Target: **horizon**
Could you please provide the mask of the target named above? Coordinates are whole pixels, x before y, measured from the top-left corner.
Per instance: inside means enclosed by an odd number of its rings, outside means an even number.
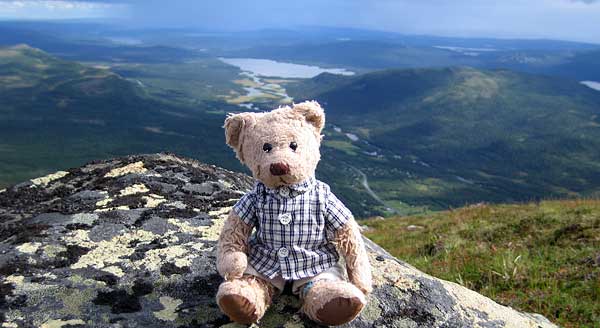
[[[600,44],[600,27],[596,22],[600,14],[600,2],[596,0],[532,0],[528,2],[513,0],[496,3],[487,1],[463,0],[451,2],[446,0],[410,1],[406,0],[394,1],[387,0],[365,1],[356,0],[346,1],[339,0],[323,3],[313,0],[297,3],[280,3],[274,0],[262,0],[249,3],[236,0],[225,0],[218,3],[200,3],[190,0],[171,1],[168,5],[156,0],[145,1],[133,0],[89,0],[81,1],[59,0],[0,0],[0,21],[51,22],[70,21],[100,23],[126,29],[196,29],[228,32],[259,31],[265,29],[296,29],[304,27],[342,28],[384,32],[405,35],[412,35],[486,39],[559,40]]]
[[[586,44],[600,47],[600,40],[596,41],[582,41],[560,38],[528,36],[524,36],[520,37],[516,36],[457,36],[426,33],[406,33],[377,29],[337,26],[303,25],[284,27],[267,27],[252,29],[210,29],[202,27],[195,27],[191,26],[183,27],[161,27],[149,28],[137,26],[132,26],[120,25],[119,20],[112,20],[109,24],[106,20],[90,19],[0,19],[0,24],[5,23],[21,23],[28,24],[32,23],[43,24],[88,24],[108,27],[119,28],[119,31],[146,31],[150,30],[163,31],[195,31],[207,33],[224,34],[247,33],[255,33],[263,31],[276,31],[301,32],[306,29],[318,29],[322,31],[329,30],[346,30],[349,32],[358,32],[381,33],[390,34],[399,37],[403,36],[416,37],[430,37],[454,39],[479,40],[528,41],[549,41]],[[371,39],[364,38],[367,42]],[[382,41],[380,40],[370,40],[373,41]]]

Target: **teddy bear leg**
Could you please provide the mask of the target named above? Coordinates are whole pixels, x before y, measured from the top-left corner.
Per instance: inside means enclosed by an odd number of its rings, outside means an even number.
[[[357,288],[348,282],[336,280],[321,280],[314,283],[304,298],[304,302],[302,310],[310,319],[328,325],[337,326],[352,321],[360,312],[366,303],[366,296]]]
[[[242,324],[251,324],[257,322],[264,314],[271,302],[274,292],[274,288],[269,282],[254,276],[246,275],[241,278],[223,282],[219,287],[217,294],[217,303],[221,310],[233,321]]]

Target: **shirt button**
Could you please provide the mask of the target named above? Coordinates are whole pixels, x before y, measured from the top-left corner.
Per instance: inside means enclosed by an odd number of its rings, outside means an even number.
[[[290,194],[289,189],[285,187],[282,187],[279,192],[282,197],[288,197]]]
[[[279,249],[277,253],[280,258],[286,258],[289,254],[289,250],[287,248],[283,247]]]
[[[281,224],[286,225],[290,223],[292,219],[291,214],[287,213],[286,213],[279,215],[279,220]]]

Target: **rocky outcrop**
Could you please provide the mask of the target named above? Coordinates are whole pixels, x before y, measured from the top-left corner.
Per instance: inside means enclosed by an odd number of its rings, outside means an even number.
[[[251,177],[166,154],[129,157],[97,162],[16,185],[0,192],[0,321],[4,327],[234,327],[215,305],[214,296],[221,279],[215,269],[215,243],[226,214],[235,202],[252,184]],[[453,283],[433,278],[394,258],[367,239],[373,270],[375,287],[369,303],[359,318],[346,326],[358,327],[555,327],[542,316],[518,312]],[[283,294],[260,322],[260,327],[312,327],[317,326],[298,313],[299,303],[294,296]]]

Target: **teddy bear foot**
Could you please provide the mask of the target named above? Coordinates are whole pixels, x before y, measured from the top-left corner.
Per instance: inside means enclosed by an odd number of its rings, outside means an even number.
[[[256,322],[261,319],[271,302],[273,291],[273,287],[268,283],[258,278],[251,276],[244,276],[242,278],[224,282],[220,285],[217,295],[217,303],[221,310],[233,321],[242,324],[248,325]]]
[[[341,281],[323,281],[316,282],[305,297],[302,311],[311,319],[326,325],[335,326],[344,324],[351,321],[359,314],[366,303],[366,298],[360,290],[350,283]]]

